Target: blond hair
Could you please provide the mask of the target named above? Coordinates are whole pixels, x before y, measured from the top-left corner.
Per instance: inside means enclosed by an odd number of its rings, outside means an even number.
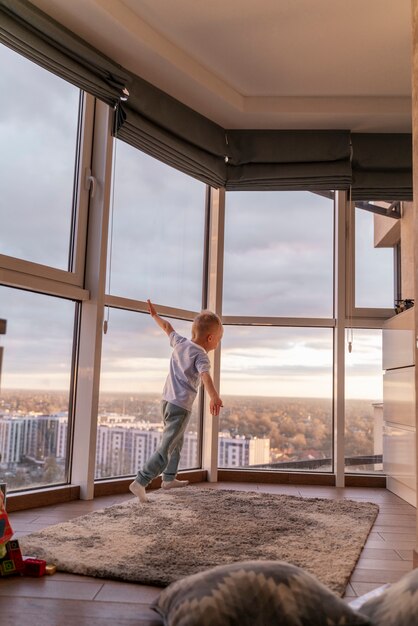
[[[194,318],[192,325],[192,339],[201,338],[210,333],[217,329],[222,327],[222,322],[219,316],[211,311],[207,310],[204,310]]]

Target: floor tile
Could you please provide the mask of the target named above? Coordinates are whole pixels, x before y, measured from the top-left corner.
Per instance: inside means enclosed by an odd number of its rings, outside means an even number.
[[[358,596],[368,593],[373,590],[381,586],[381,584],[379,583],[365,582],[352,582],[351,584],[355,592]]]
[[[390,514],[379,513],[376,520],[376,526],[393,526],[399,528],[403,528],[405,527],[415,529],[416,527],[416,516],[411,514],[399,516]]]
[[[391,571],[397,571],[406,572],[412,570],[412,560],[410,563],[406,561],[400,560],[384,560],[380,559],[364,558],[361,556],[357,563],[356,569],[377,570],[382,570],[387,569]]]
[[[126,603],[94,602],[66,599],[16,597],[5,605],[3,602],[1,609],[1,626],[22,626],[28,624],[33,626],[162,626],[162,620],[155,612],[144,606]]]
[[[397,551],[401,558],[408,561],[412,561],[413,559],[413,549],[398,549]]]
[[[382,538],[380,542],[375,540],[367,541],[366,548],[390,549],[399,552],[399,550],[409,550],[411,553],[415,546],[416,542],[412,539],[401,539],[390,541],[386,541]]]
[[[393,571],[386,569],[377,570],[375,569],[367,570],[369,569],[361,569],[358,567],[356,567],[350,579],[350,583],[352,584],[355,582],[370,582],[383,584],[384,583],[392,583],[397,581],[403,576],[405,572],[399,571]]]
[[[100,583],[104,584],[106,581],[106,579],[101,579],[96,577],[73,574],[65,572],[61,572],[57,571],[51,578],[55,581],[60,580],[60,581],[69,582],[73,581],[76,582],[89,582]]]
[[[379,508],[382,513],[389,514],[394,514],[398,516],[401,515],[411,515],[415,516],[416,512],[415,508],[408,504],[404,505],[380,504]]]
[[[415,536],[415,529],[412,527],[408,527],[397,525],[399,526],[387,525],[381,525],[376,522],[375,526],[373,528],[374,532],[385,533],[395,533],[401,535],[410,535],[411,537]]]
[[[361,553],[361,559],[370,559],[393,560],[402,560],[398,553],[394,549],[374,548],[366,546]]]
[[[49,577],[45,577],[38,579],[18,578],[3,580],[0,581],[0,596],[20,596],[40,598],[56,598],[84,600],[93,600],[100,590],[103,584],[102,582],[93,582],[56,581]]]
[[[106,582],[101,589],[95,598],[95,601],[116,602],[124,602],[138,603],[148,605],[156,599],[163,589],[154,587],[129,583]]]
[[[399,532],[395,529],[390,528],[392,529],[388,530],[380,530],[379,535],[386,541],[410,541],[417,545],[417,540],[414,532],[407,533],[403,532]]]

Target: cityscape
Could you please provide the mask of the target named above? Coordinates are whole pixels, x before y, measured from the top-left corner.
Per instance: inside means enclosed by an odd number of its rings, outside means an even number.
[[[225,396],[220,418],[218,456],[218,465],[222,468],[304,469],[332,471],[332,402],[330,398],[304,398]],[[68,442],[68,393],[55,391],[2,390],[0,397],[0,482],[6,482],[8,491],[66,482]],[[159,394],[102,393],[100,397],[96,449],[96,479],[133,475],[160,443],[162,431]],[[375,440],[379,433],[376,412],[382,405],[372,400],[349,400],[346,404],[346,433],[345,456],[351,458],[372,456],[381,453],[381,442]],[[196,403],[184,441],[180,469],[192,469],[200,466],[199,431],[200,421]],[[378,470],[379,466],[375,463],[368,471]],[[356,471],[368,469],[359,465]]]

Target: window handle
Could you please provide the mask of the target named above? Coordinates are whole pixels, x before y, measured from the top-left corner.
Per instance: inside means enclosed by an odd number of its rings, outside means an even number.
[[[90,194],[91,198],[94,198],[97,186],[97,179],[93,176],[91,171],[90,168],[86,168],[85,185],[85,189],[90,190]]]

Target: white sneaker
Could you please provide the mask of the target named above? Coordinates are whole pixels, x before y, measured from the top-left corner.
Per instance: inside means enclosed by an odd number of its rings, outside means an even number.
[[[129,490],[136,496],[137,496],[140,502],[144,503],[149,501],[146,495],[145,487],[136,481],[133,481],[129,486]]]
[[[171,481],[162,481],[162,488],[167,490],[169,489],[186,487],[189,483],[189,481],[187,480],[179,480],[175,479]]]

